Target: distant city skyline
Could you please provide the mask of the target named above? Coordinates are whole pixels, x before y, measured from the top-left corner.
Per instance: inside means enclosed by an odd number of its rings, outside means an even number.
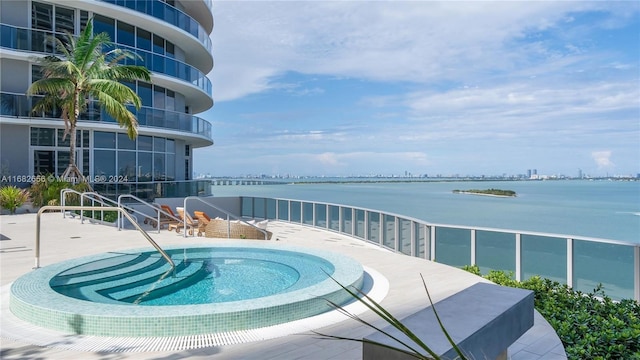
[[[586,176],[635,175],[640,172],[640,46],[640,2],[628,2],[510,2],[369,2],[355,1],[333,2],[309,1],[281,2],[215,1],[213,9],[216,22],[212,37],[216,56],[212,78],[215,106],[201,115],[213,123],[214,146],[194,151],[195,174],[238,176],[249,174],[284,174],[338,176],[362,174],[524,174],[536,167],[541,175],[568,174],[575,178],[579,171]]]

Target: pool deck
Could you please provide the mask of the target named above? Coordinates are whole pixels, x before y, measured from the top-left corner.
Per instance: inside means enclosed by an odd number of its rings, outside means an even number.
[[[427,306],[428,302],[419,275],[424,276],[434,302],[441,300],[475,283],[485,280],[469,273],[440,264],[391,252],[368,243],[336,233],[299,225],[275,221],[269,223],[268,230],[273,232],[272,242],[332,251],[353,257],[365,266],[374,269],[389,280],[389,292],[381,303],[398,318],[403,318]],[[1,306],[2,316],[0,324],[0,358],[7,359],[205,359],[362,359],[362,345],[356,342],[320,339],[309,332],[255,342],[179,351],[153,352],[90,352],[67,350],[54,346],[33,346],[27,339],[16,340],[3,331],[10,320],[14,327],[16,320],[5,316],[9,306],[3,293]],[[61,213],[43,214],[41,228],[40,266],[44,266],[76,257],[118,250],[143,247],[149,244],[136,230],[117,231],[114,227],[88,223],[82,224],[76,219],[63,219]],[[32,214],[0,215],[0,285],[3,289],[20,276],[32,270],[34,259],[36,214]],[[535,326],[509,348],[509,360],[542,359],[546,360],[567,359],[562,344],[548,323],[536,313]],[[317,330],[322,333],[360,338],[371,334],[372,330],[352,320],[346,320]],[[161,246],[184,244],[214,244],[216,239],[190,237],[186,239],[180,234],[164,230],[159,233],[150,230],[149,235]],[[361,317],[379,326],[386,325],[371,313],[366,313]],[[74,335],[64,335],[64,341],[74,342]],[[34,329],[32,338],[38,338],[38,330]]]

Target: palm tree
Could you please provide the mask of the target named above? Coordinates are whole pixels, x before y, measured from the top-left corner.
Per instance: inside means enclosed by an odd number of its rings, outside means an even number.
[[[41,66],[43,78],[31,84],[27,91],[27,95],[43,94],[44,98],[33,106],[33,112],[59,109],[65,125],[63,140],[70,135],[70,149],[69,166],[62,175],[65,178],[85,180],[81,172],[77,169],[75,152],[76,146],[76,128],[79,115],[85,111],[90,99],[95,99],[103,110],[117,121],[121,127],[126,128],[129,138],[134,139],[137,135],[137,118],[126,106],[132,105],[139,109],[142,101],[136,93],[120,81],[128,81],[139,80],[150,81],[150,72],[145,66],[123,65],[124,60],[137,58],[136,54],[126,50],[115,48],[112,44],[107,33],[93,34],[93,22],[91,18],[78,38],[67,32],[64,42],[56,37],[56,51],[63,56],[48,56],[35,60]]]

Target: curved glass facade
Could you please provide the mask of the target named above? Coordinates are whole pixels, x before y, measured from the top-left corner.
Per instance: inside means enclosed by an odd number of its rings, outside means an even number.
[[[136,115],[140,126],[162,128],[170,130],[175,130],[204,136],[208,139],[212,139],[212,125],[207,121],[199,117],[188,114],[143,106],[137,111],[133,108],[129,109]],[[55,113],[34,113],[30,110],[39,97],[28,97],[25,95],[12,93],[0,92],[0,115],[5,116],[31,118],[52,118],[58,121],[60,115]],[[88,106],[88,111],[81,114],[79,120],[101,122],[115,123],[115,120],[108,116],[104,111],[100,111],[98,104],[92,101]]]
[[[159,54],[129,46],[118,44],[117,47],[127,49],[137,54],[140,58],[135,60],[129,59],[125,63],[146,66],[149,70],[182,80],[191,84],[199,88],[208,95],[212,97],[212,86],[211,82],[206,75],[194,67],[169,56]],[[48,31],[28,29],[2,24],[0,27],[0,47],[16,50],[42,53],[49,54],[56,54],[55,47],[55,37],[65,35]]]
[[[135,0],[98,0],[108,3],[120,6],[146,14],[166,22],[188,32],[199,40],[210,53],[212,49],[212,44],[209,35],[201,25],[191,17],[180,10],[164,2],[157,0],[147,0],[143,1]],[[208,6],[211,4],[205,1]]]
[[[94,190],[159,195],[160,188],[177,189],[184,194],[199,194],[201,189],[181,186],[193,179],[193,149],[213,145],[211,123],[193,114],[208,110],[213,104],[211,82],[206,75],[213,66],[209,33],[212,27],[211,0],[166,0],[82,1],[46,0],[10,1],[0,0],[0,83],[0,162],[3,172],[15,175],[12,185],[24,188],[31,186],[30,177],[46,174],[61,176],[74,158],[74,164],[88,180],[106,178],[107,183]],[[56,39],[66,42],[67,34],[80,34],[92,18],[94,33],[107,33],[112,43],[101,49],[103,53],[116,48],[129,50],[137,56],[119,60],[122,64],[143,66],[150,70],[153,81],[122,82],[140,97],[142,108],[128,107],[138,121],[140,135],[129,141],[122,127],[91,98],[87,99],[87,108],[79,117],[75,154],[71,154],[70,143],[60,109],[32,112],[33,107],[42,97],[25,95],[29,85],[45,76],[36,58],[49,55],[61,56],[56,49]]]

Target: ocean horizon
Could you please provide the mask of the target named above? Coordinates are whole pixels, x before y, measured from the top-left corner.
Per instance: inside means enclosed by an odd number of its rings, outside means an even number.
[[[246,196],[280,198],[322,202],[366,208],[415,218],[431,223],[504,229],[579,236],[640,243],[640,181],[580,180],[516,181],[484,181],[445,179],[422,181],[400,178],[385,179],[375,178],[309,178],[305,179],[287,179],[296,183],[261,185],[212,185],[213,197]],[[470,194],[455,194],[454,190],[491,189],[515,190],[517,197],[478,196]]]

